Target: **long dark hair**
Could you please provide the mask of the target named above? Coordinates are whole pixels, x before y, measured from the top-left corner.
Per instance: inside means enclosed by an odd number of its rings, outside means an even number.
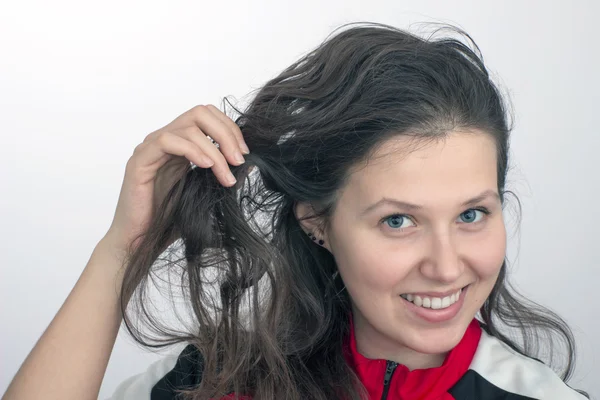
[[[497,148],[497,183],[504,208],[509,149],[510,111],[483,62],[480,50],[468,34],[453,26],[442,26],[426,39],[387,25],[367,23],[345,25],[320,45],[264,85],[243,112],[226,102],[237,114],[236,120],[251,151],[243,165],[231,168],[239,181],[234,188],[223,187],[208,169],[190,167],[161,204],[137,248],[129,252],[121,295],[125,325],[136,341],[147,347],[162,347],[181,342],[195,344],[205,360],[201,385],[186,392],[189,398],[206,399],[232,392],[251,395],[256,399],[359,399],[364,393],[361,383],[344,359],[344,341],[349,331],[350,299],[339,276],[333,256],[325,249],[314,244],[301,228],[293,209],[298,202],[310,202],[316,210],[314,216],[326,221],[335,210],[337,193],[344,186],[349,169],[372,155],[377,146],[392,135],[412,135],[416,141],[435,140],[458,128],[478,128],[494,138]],[[566,350],[560,375],[566,382],[575,367],[575,339],[563,318],[517,294],[507,281],[507,264],[505,260],[495,287],[479,312],[486,330],[520,353],[541,358],[539,342],[548,335]],[[160,286],[165,281],[168,289],[180,288],[181,305],[187,306],[186,329],[178,329],[154,316],[149,290]],[[181,240],[183,255],[163,251],[176,238]]]

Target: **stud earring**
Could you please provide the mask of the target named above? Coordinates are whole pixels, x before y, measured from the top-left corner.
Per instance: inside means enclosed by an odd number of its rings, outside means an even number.
[[[307,234],[313,241],[317,241],[317,239],[315,235],[311,232],[307,232]],[[324,244],[324,240],[320,239],[319,239],[317,243],[320,245],[322,245]]]

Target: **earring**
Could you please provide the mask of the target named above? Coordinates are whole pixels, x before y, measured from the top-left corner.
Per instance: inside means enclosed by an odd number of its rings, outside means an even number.
[[[317,239],[315,235],[311,232],[307,232],[308,236],[314,241],[317,241]],[[318,243],[319,245],[323,245],[324,244],[324,240],[320,239],[319,238]]]

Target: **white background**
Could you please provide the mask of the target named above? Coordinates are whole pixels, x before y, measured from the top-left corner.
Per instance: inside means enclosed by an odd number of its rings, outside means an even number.
[[[573,327],[579,346],[579,363],[572,384],[599,397],[600,337],[599,251],[600,141],[598,131],[600,124],[599,35],[596,29],[599,3],[590,1],[401,1],[397,0],[211,1],[117,1],[87,2],[56,0],[49,2],[20,0],[0,4],[0,160],[2,229],[0,236],[4,258],[0,266],[0,393],[4,392],[12,376],[62,304],[111,221],[127,161],[136,145],[151,131],[157,129],[196,104],[217,103],[228,94],[240,99],[319,43],[338,25],[359,20],[385,23],[404,28],[419,28],[414,23],[430,21],[457,23],[473,36],[502,87],[509,91],[517,116],[512,140],[513,168],[508,185],[518,193],[524,205],[520,240],[515,230],[509,253],[516,281],[525,294],[560,313]],[[139,348],[121,331],[99,397],[108,397],[120,381],[145,369],[158,356]]]

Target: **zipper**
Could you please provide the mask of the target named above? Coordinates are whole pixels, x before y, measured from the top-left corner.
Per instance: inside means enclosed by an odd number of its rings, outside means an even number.
[[[389,388],[392,376],[398,364],[397,362],[387,360],[386,363],[386,371],[384,379],[384,386],[383,393],[381,399],[382,400],[386,400],[388,395]]]

